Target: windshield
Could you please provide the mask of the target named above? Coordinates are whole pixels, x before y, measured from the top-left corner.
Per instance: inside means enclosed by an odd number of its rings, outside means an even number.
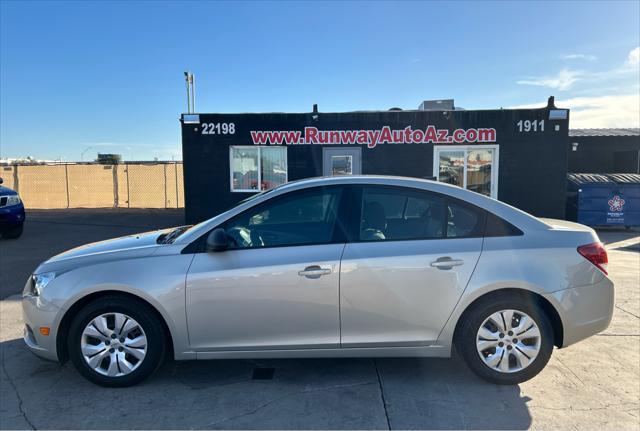
[[[188,225],[184,226],[178,227],[170,231],[162,234],[157,238],[157,244],[172,244],[175,240],[177,238],[193,226],[194,225]]]

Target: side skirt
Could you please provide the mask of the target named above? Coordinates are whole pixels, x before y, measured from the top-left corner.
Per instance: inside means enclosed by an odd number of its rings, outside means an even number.
[[[450,357],[451,353],[450,348],[444,346],[432,345],[433,346],[411,347],[362,348],[309,349],[271,350],[231,351],[220,351],[196,352],[196,359],[200,360],[217,359],[253,359],[260,358],[264,359],[271,358],[338,358],[361,357],[438,357],[443,358]]]

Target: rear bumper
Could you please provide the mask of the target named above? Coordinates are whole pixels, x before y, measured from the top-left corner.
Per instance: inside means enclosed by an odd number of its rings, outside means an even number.
[[[585,286],[558,291],[544,296],[556,307],[563,324],[563,348],[568,346],[605,330],[609,325],[612,319],[614,304],[614,284],[609,278],[603,277],[601,281],[592,285]]]

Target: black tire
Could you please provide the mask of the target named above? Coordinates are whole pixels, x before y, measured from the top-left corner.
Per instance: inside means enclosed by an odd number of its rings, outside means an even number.
[[[69,357],[76,368],[86,379],[101,386],[112,387],[124,387],[134,385],[148,378],[160,365],[163,361],[166,349],[165,336],[165,330],[155,311],[142,301],[122,296],[115,295],[100,298],[84,306],[74,318],[70,326],[67,342]],[[147,351],[141,364],[131,372],[123,376],[113,377],[102,375],[89,366],[85,360],[81,350],[81,344],[82,334],[86,326],[95,318],[106,313],[122,313],[134,319],[144,331],[147,339]]]
[[[3,231],[2,236],[3,238],[10,239],[16,239],[20,237],[22,235],[23,231],[23,226],[22,224],[20,225]]]
[[[500,385],[512,385],[524,382],[534,377],[545,367],[551,356],[554,347],[553,330],[549,319],[543,310],[532,301],[530,297],[513,294],[509,294],[499,298],[495,296],[489,297],[485,300],[481,300],[464,313],[462,322],[456,333],[455,345],[457,349],[471,370],[480,377],[489,382]],[[509,309],[522,311],[534,320],[540,332],[540,349],[534,360],[522,370],[508,373],[497,371],[485,364],[477,350],[476,343],[476,338],[481,325],[492,314],[499,311]]]

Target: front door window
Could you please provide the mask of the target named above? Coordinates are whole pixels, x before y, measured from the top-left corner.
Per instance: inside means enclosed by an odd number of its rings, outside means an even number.
[[[327,244],[332,242],[337,215],[341,192],[341,187],[317,187],[287,194],[270,200],[260,205],[249,209],[225,223],[224,227],[231,242],[230,248],[235,249],[291,246],[297,246],[309,244]]]
[[[498,146],[443,147],[434,147],[434,172],[438,181],[455,185],[490,197],[497,198]]]

